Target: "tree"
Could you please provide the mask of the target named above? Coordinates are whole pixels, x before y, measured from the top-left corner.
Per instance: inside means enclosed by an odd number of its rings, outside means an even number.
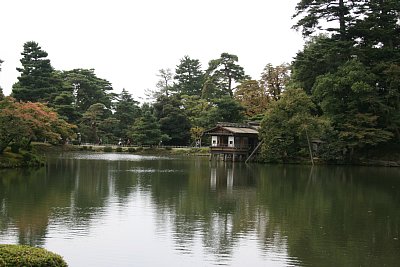
[[[224,94],[233,97],[233,87],[235,82],[239,82],[251,78],[245,74],[243,67],[237,64],[238,60],[238,56],[226,53],[222,53],[219,59],[215,59],[210,61],[206,74],[208,81],[214,83],[217,88]]]
[[[104,120],[108,118],[112,114],[106,107],[103,103],[96,103],[91,105],[83,115],[80,125],[80,130],[84,138],[91,142],[99,142],[100,138],[98,130]]]
[[[110,110],[113,98],[114,98],[116,94],[110,93],[113,89],[111,83],[104,79],[98,78],[94,72],[94,69],[73,69],[75,70],[67,71],[63,72],[62,76],[67,86],[71,87],[75,98],[74,104],[77,112],[83,113],[92,105],[97,103],[101,103]]]
[[[296,6],[296,12],[292,18],[301,17],[293,27],[293,28],[302,30],[303,36],[309,36],[317,30],[325,30],[329,32],[333,32],[340,35],[342,40],[348,32],[348,28],[355,19],[354,9],[358,6],[358,2],[364,2],[361,0],[360,1],[354,0],[301,0]],[[321,23],[325,21],[325,24]]]
[[[263,71],[261,75],[261,80],[260,82],[264,89],[270,97],[274,100],[278,100],[285,89],[290,77],[290,68],[288,64],[284,63],[275,67],[271,64],[267,64]]]
[[[116,135],[122,138],[128,138],[128,130],[130,126],[134,121],[134,120],[140,116],[140,111],[139,102],[135,101],[132,97],[132,95],[128,93],[124,88],[118,96],[118,100],[115,104],[115,112],[112,116],[119,121],[118,128]]]
[[[234,94],[234,98],[245,108],[245,113],[248,117],[252,117],[261,114],[265,112],[269,101],[269,97],[265,90],[265,88],[260,86],[258,81],[253,80],[249,80],[241,83],[238,87]]]
[[[372,73],[360,62],[356,60],[352,60],[340,67],[336,73],[331,73],[320,76],[317,80],[313,89],[315,98],[319,104],[325,116],[328,117],[337,133],[334,139],[330,141],[336,148],[340,152],[345,154],[349,160],[353,159],[354,152],[363,148],[368,147],[375,146],[380,143],[386,142],[392,138],[393,134],[386,129],[378,125],[378,115],[383,105],[376,89],[376,76]]]
[[[46,102],[50,99],[51,94],[59,90],[62,84],[60,80],[53,75],[54,70],[50,63],[50,59],[47,59],[48,54],[35,42],[32,41],[24,43],[24,51],[20,54],[23,56],[21,60],[22,68],[17,68],[21,75],[18,78],[18,82],[13,85],[12,94],[17,100],[37,102],[39,101]]]
[[[151,112],[145,108],[146,111],[143,112],[142,116],[136,119],[134,123],[130,128],[129,135],[134,143],[140,145],[157,145],[161,142],[162,138],[162,134],[160,128],[160,126],[155,116],[151,114]]]
[[[262,148],[262,157],[268,161],[284,161],[298,157],[304,157],[310,152],[306,147],[309,146],[308,141],[311,137],[319,137],[329,124],[314,115],[316,108],[311,99],[302,89],[296,89],[290,88],[284,92],[279,100],[270,103],[261,124],[260,135],[264,142]]]
[[[213,126],[213,122],[210,121],[210,115],[214,109],[216,109],[214,104],[198,96],[192,95],[194,96],[182,95],[182,103],[184,111],[192,127],[196,127],[209,128]]]
[[[18,143],[24,141],[29,145],[32,140],[45,140],[57,143],[68,138],[73,138],[75,126],[72,125],[59,118],[57,113],[52,110],[42,103],[22,102],[16,102],[12,97],[7,97],[0,101],[0,154],[11,142]]]
[[[168,97],[170,94],[174,92],[173,83],[173,79],[174,75],[171,69],[167,68],[168,69],[160,69],[156,75],[159,79],[157,83],[156,84],[156,90],[146,89],[146,95],[149,101],[150,100],[154,100],[163,95]]]
[[[351,58],[353,49],[349,43],[345,41],[340,41],[321,35],[320,36],[314,37],[306,43],[302,51],[298,52],[292,64],[291,83],[294,83],[294,86],[298,88],[303,88],[310,96],[312,93],[312,88],[318,76],[331,72],[335,72],[339,66],[343,64]]]
[[[238,101],[234,99],[229,96],[225,96],[220,99],[214,101],[215,108],[210,110],[209,119],[211,125],[215,125],[218,122],[225,122],[238,123],[244,121],[244,112],[245,110]]]
[[[196,95],[200,96],[201,94],[204,76],[203,70],[202,72],[201,67],[200,61],[196,59],[192,59],[186,55],[180,60],[180,64],[176,67],[174,79],[176,80],[174,87],[174,89],[178,94],[183,95]]]
[[[188,145],[190,138],[190,130],[191,126],[189,121],[185,113],[181,107],[182,103],[177,96],[160,96],[154,104],[153,106],[155,115],[158,119],[162,133],[168,135],[170,139],[165,143],[169,145]]]

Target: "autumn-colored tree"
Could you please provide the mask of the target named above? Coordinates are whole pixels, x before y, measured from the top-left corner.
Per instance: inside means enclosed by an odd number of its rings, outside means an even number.
[[[274,100],[278,100],[285,88],[288,82],[290,77],[289,70],[289,65],[284,63],[275,67],[271,64],[267,64],[262,74],[261,75],[261,79],[260,83],[269,96]]]
[[[261,114],[265,112],[269,101],[269,97],[266,92],[264,87],[261,87],[258,82],[259,81],[253,80],[249,80],[240,84],[234,94],[235,99],[238,100],[245,109],[245,113],[248,117],[252,117]]]
[[[46,140],[50,142],[58,142],[73,137],[74,133],[73,131],[74,126],[59,118],[58,114],[42,103],[22,102],[16,102],[12,97],[7,97],[0,102],[0,154],[11,142],[19,143],[24,139],[29,143],[35,140]]]

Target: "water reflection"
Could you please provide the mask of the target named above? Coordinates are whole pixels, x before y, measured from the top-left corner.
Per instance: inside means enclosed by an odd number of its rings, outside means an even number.
[[[383,168],[362,168],[249,165],[225,162],[210,162],[204,159],[142,157],[120,154],[67,154],[51,158],[45,168],[25,170],[1,170],[0,175],[0,243],[17,243],[44,246],[60,242],[59,252],[77,266],[82,262],[74,258],[80,252],[76,242],[93,245],[92,256],[103,263],[95,263],[99,266],[114,265],[100,254],[101,247],[115,247],[115,251],[107,251],[121,260],[120,266],[135,265],[157,265],[167,259],[177,262],[195,263],[200,266],[212,264],[242,266],[246,264],[280,266],[395,266],[400,259],[399,251],[400,193],[399,170]],[[158,248],[160,261],[155,263],[151,252],[128,256],[133,249],[147,248]],[[137,242],[136,236],[142,236],[141,243]]]

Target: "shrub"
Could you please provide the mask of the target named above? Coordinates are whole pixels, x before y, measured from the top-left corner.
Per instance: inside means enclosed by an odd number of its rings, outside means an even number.
[[[129,153],[133,153],[137,150],[133,147],[128,147],[128,151]]]
[[[104,152],[112,152],[112,147],[111,146],[108,146],[104,147]]]
[[[19,245],[0,245],[0,266],[12,266],[19,267],[26,266],[39,267],[43,266],[50,267],[63,267],[68,266],[61,256],[41,248],[32,247]]]
[[[122,152],[122,147],[117,147],[116,150],[116,152]]]

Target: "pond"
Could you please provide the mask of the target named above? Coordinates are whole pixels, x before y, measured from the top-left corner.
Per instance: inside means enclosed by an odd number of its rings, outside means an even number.
[[[39,246],[62,255],[70,266],[213,266],[217,265],[242,266],[397,266],[400,261],[400,168],[276,165],[212,162],[203,157],[158,157],[123,154],[81,153],[66,153],[49,156],[46,167],[36,169],[14,170],[0,170],[0,243],[25,244]]]

